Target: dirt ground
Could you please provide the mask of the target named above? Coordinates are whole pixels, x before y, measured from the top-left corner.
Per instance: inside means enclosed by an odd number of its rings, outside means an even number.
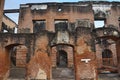
[[[99,76],[98,80],[120,80],[120,76],[117,75],[119,74],[113,73],[115,74],[111,73],[112,74],[108,73],[110,74],[99,74]]]

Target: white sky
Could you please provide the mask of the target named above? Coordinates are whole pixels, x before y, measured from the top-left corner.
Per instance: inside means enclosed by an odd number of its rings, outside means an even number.
[[[95,28],[103,27],[104,25],[104,21],[94,21]]]

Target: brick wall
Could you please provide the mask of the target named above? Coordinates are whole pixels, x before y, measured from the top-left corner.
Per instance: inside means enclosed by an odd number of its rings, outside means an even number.
[[[4,2],[6,0],[1,0],[0,3],[0,30],[1,32],[2,24],[2,20],[3,14]]]
[[[26,47],[21,45],[17,47],[16,54],[16,66],[19,67],[26,67],[26,59],[27,61],[26,57],[27,59],[27,54],[28,52]]]
[[[65,45],[60,45],[64,47],[62,47],[62,48],[58,50],[58,49],[55,48],[59,46],[58,44],[57,46],[53,47],[52,46],[52,51],[50,57],[51,57],[52,65],[53,67],[57,67],[57,55],[59,50],[62,50],[66,52],[67,54],[67,59],[68,65],[66,66],[71,67],[75,66],[74,65],[74,59],[73,61],[74,58],[73,57],[74,53],[73,55],[74,51],[73,53],[73,48],[69,46]]]
[[[95,80],[93,79],[97,80],[97,74],[96,67],[97,69],[96,64],[96,60],[95,53],[94,53],[90,50],[90,46],[86,45],[85,41],[83,37],[82,37],[78,39],[77,40],[77,46],[75,48],[75,68],[76,76],[76,80],[81,80],[88,79]],[[82,60],[82,59],[87,59],[91,60],[87,62],[83,61]]]
[[[2,47],[0,50],[0,80],[2,80],[7,77],[6,74],[8,72],[10,64],[9,55],[8,56],[9,52],[8,51],[3,49]],[[5,78],[5,76],[6,76],[6,77]]]
[[[85,19],[90,20],[90,21],[92,24],[94,20],[94,16],[92,11],[92,7],[89,5],[90,6],[86,6],[82,7],[84,6],[76,7],[77,6],[73,7],[72,5],[67,6],[63,5],[62,7],[64,8],[62,8],[64,11],[59,12],[57,7],[59,7],[59,5],[56,5],[56,7],[53,3],[53,6],[51,5],[48,6],[47,9],[43,10],[44,11],[40,10],[32,10],[30,6],[29,5],[25,5],[29,7],[26,7],[20,8],[20,12],[19,23],[19,30],[23,29],[21,28],[26,28],[30,29],[30,33],[34,32],[33,31],[33,20],[46,20],[46,30],[50,31],[55,32],[55,25],[54,21],[55,19],[57,20],[61,20],[59,19],[66,20],[64,19],[68,20],[68,21],[73,23],[76,22],[77,19]],[[82,10],[83,7],[86,10]],[[21,31],[20,33],[22,33]]]

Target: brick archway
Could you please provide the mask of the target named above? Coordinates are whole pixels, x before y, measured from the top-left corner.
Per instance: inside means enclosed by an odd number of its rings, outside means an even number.
[[[7,65],[9,71],[8,74],[9,74],[8,77],[12,79],[15,78],[25,78],[26,70],[25,68],[27,63],[26,60],[27,62],[27,58],[28,48],[24,45],[22,45],[17,43],[15,44],[11,44],[5,47],[6,52],[6,56],[9,56],[7,57],[6,57],[9,63],[8,67]]]
[[[52,79],[57,79],[55,80],[60,79],[62,79],[63,78],[67,80],[68,79],[75,79],[75,70],[74,63],[75,65],[74,60],[74,47],[64,44],[59,44],[55,46],[52,46],[51,49],[51,54],[50,54],[52,65]]]
[[[66,44],[58,44],[51,47],[51,54],[50,55],[52,63],[52,67],[57,67],[57,60],[59,59],[56,59],[60,56],[58,56],[59,52],[61,52],[65,53],[67,61],[67,67],[73,67],[74,65],[73,66],[74,62],[74,47],[73,46],[69,44],[70,45]]]
[[[118,69],[118,64],[120,64],[120,62],[118,58],[119,58],[119,51],[118,53],[119,49],[118,46],[119,48],[118,42],[120,39],[120,33],[117,29],[110,27],[105,27],[103,28],[97,28],[93,30],[93,35],[95,38],[96,53],[97,58],[98,62],[98,69],[99,67],[101,71],[101,69],[106,70],[107,70],[111,72],[116,72]],[[101,57],[103,57],[102,53],[105,49],[106,51],[106,49],[111,51],[112,52],[112,56],[111,61],[109,60],[107,61],[111,62],[111,65],[107,66],[109,65],[104,65],[103,62],[104,64],[106,60],[103,58]]]
[[[16,43],[15,44],[11,44],[5,47],[6,51],[10,58],[10,61],[12,61],[12,63],[14,66],[25,67],[27,59],[28,48],[24,45]],[[20,61],[20,60],[24,60],[25,61]],[[22,65],[22,63],[23,63],[23,64]]]

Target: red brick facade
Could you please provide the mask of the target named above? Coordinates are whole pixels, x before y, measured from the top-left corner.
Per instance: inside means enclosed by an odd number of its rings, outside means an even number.
[[[63,79],[68,80],[66,79],[75,80],[98,80],[98,72],[102,72],[107,71],[112,72],[116,72],[120,73],[120,53],[119,55],[120,49],[119,51],[120,44],[119,39],[120,41],[120,31],[119,33],[120,28],[118,19],[120,18],[120,9],[119,2],[116,3],[112,2],[103,2],[95,3],[97,2],[92,2],[92,4],[88,2],[76,2],[74,3],[50,3],[28,4],[23,4],[20,6],[19,25],[19,33],[15,35],[16,34],[3,34],[1,35],[5,35],[0,37],[0,42],[1,40],[0,47],[1,51],[0,56],[1,57],[0,62],[2,62],[5,64],[0,64],[0,73],[1,79],[5,77],[2,76],[7,76],[7,72],[9,74],[11,63],[16,64],[15,67],[25,68],[26,70],[26,76],[25,74],[26,79],[31,80],[29,79],[61,80]],[[95,21],[97,20],[102,20],[105,22],[104,27],[100,28],[95,28],[94,20]],[[13,54],[12,51],[17,53],[16,54],[16,59],[15,57],[14,59],[12,55],[12,61],[8,56]],[[108,6],[104,8],[103,5]],[[5,66],[3,69],[2,65]],[[13,49],[16,48],[16,51]],[[72,73],[72,77],[70,77],[71,75]],[[7,40],[5,39],[8,38]]]

